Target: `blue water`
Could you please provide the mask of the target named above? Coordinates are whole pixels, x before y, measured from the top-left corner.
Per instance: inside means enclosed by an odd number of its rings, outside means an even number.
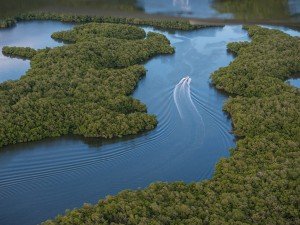
[[[0,29],[0,82],[8,80],[13,80],[17,79],[29,68],[30,64],[29,60],[18,59],[14,59],[7,57],[3,56],[2,51],[2,47],[5,46],[31,47],[37,49],[48,47],[53,47],[63,45],[55,41],[50,37],[53,32],[61,30],[66,30],[70,29],[74,25],[65,23],[56,23],[44,21],[33,21],[30,25],[26,22],[22,22],[18,23],[16,27],[5,29]]]
[[[146,13],[151,14],[165,14],[183,17],[187,17],[208,18],[222,18],[231,19],[235,17],[231,14],[220,13],[212,7],[214,0],[200,0],[202,1],[194,0],[163,0],[165,1],[157,0],[138,0],[138,4],[143,8]]]
[[[85,139],[78,137],[70,136],[30,143],[13,145],[2,148],[0,152],[0,224],[9,225],[27,225],[36,224],[63,212],[68,208],[80,207],[84,202],[95,203],[101,198],[117,193],[122,190],[143,188],[156,181],[176,181],[181,180],[187,182],[198,181],[211,178],[213,174],[215,165],[222,157],[229,157],[228,149],[235,146],[230,119],[222,111],[222,106],[227,97],[210,85],[209,75],[221,66],[226,66],[233,60],[233,56],[227,53],[226,46],[228,42],[249,40],[247,34],[240,26],[226,26],[222,28],[209,28],[191,32],[164,33],[170,40],[177,52],[173,55],[156,57],[145,64],[147,71],[147,76],[141,80],[133,95],[147,105],[149,113],[157,115],[159,123],[155,130],[139,136],[105,142],[95,139]],[[46,22],[24,22],[11,29],[0,30],[1,46],[6,44],[39,48],[60,45],[48,37],[52,32],[73,27],[71,25],[48,21]],[[29,62],[20,60],[6,58],[2,56],[0,62],[0,75],[3,81],[9,79],[18,79],[29,67]],[[183,86],[179,95],[174,94],[174,88],[186,74],[191,78],[190,90]],[[183,116],[179,115],[174,99],[178,100]],[[145,28],[146,31],[152,31],[152,28]]]
[[[300,32],[299,30],[295,30],[287,27],[282,26],[266,25],[259,25],[265,28],[272,29],[276,29],[281,31],[289,35],[294,37],[298,37],[300,36]]]
[[[274,6],[270,5],[271,1],[267,1],[266,3],[261,3],[258,1],[241,1],[229,0],[225,1],[219,0],[148,0],[137,0],[137,5],[144,9],[145,13],[152,14],[162,14],[175,16],[179,17],[198,18],[206,19],[210,18],[223,19],[262,19],[262,18],[266,19],[277,20],[279,19],[299,21],[300,4],[299,0],[278,1],[274,3]]]
[[[291,85],[295,87],[300,88],[300,78],[292,78],[286,81]]]

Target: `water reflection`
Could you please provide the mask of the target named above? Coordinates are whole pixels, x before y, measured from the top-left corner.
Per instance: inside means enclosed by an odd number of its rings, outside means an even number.
[[[191,11],[191,8],[189,0],[173,0],[173,6],[177,7],[178,6],[184,11]]]
[[[299,16],[300,1],[294,0],[268,0],[264,1],[258,0],[242,0],[238,1],[234,0],[194,0],[167,0],[163,1],[157,0],[138,0],[139,5],[144,8],[146,13],[157,13],[164,14],[187,17],[204,18],[218,18],[227,19],[250,20],[288,20],[292,19],[297,20]]]
[[[300,3],[295,3],[288,4],[292,1],[280,0],[263,0],[265,1],[257,0],[250,0],[252,1],[244,0],[237,1],[235,0],[215,0],[213,6],[219,13],[230,13],[234,19],[249,20],[262,20],[287,19],[291,18],[293,13],[292,11],[295,5]]]
[[[216,10],[212,8],[213,0],[204,0],[200,1],[194,0],[167,0],[163,1],[157,0],[138,0],[139,5],[144,8],[145,12],[150,14],[155,13],[171,15],[178,16],[186,17],[209,18],[216,18],[223,17],[230,18],[230,14],[224,14],[220,15]]]
[[[300,1],[298,0],[290,0],[288,1],[290,14],[294,17],[297,17],[299,20],[300,12]]]
[[[105,15],[139,17],[145,17],[144,13],[151,14],[161,14],[174,16],[200,18],[203,19],[219,19],[256,20],[262,21],[267,20],[294,21],[300,21],[299,15],[300,11],[300,0],[240,0],[179,0],[96,0],[89,0],[85,1],[79,0],[29,0],[25,1],[21,0],[16,0],[12,1],[6,0],[0,0],[0,17],[13,16],[20,13],[36,11],[66,13],[77,13],[95,15]]]

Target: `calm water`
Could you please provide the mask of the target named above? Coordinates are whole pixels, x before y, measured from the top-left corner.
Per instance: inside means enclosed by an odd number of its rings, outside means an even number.
[[[50,37],[53,32],[60,30],[66,30],[70,29],[74,25],[63,23],[57,23],[41,21],[35,21],[30,24],[22,22],[18,24],[16,28],[4,29],[0,30],[0,49],[4,46],[17,46],[19,47],[26,46],[38,49],[48,47],[60,46],[62,44],[55,41]],[[0,55],[0,82],[11,79],[13,80],[17,79],[29,68],[30,64],[29,60],[18,59],[14,59],[7,57],[3,56],[2,51],[1,49]]]
[[[229,156],[228,148],[235,146],[234,137],[228,132],[232,129],[230,121],[222,111],[222,106],[227,97],[220,93],[210,86],[209,77],[211,73],[221,66],[227,66],[234,58],[226,52],[226,43],[234,41],[248,40],[246,32],[242,30],[240,26],[226,26],[222,28],[212,28],[186,33],[165,34],[176,48],[176,54],[171,56],[159,56],[146,63],[147,75],[140,83],[133,96],[139,99],[147,105],[149,112],[157,115],[159,124],[155,130],[137,137],[108,142],[101,142],[95,139],[83,139],[79,137],[66,137],[25,144],[20,144],[6,147],[0,150],[0,224],[9,225],[29,225],[36,224],[63,212],[68,208],[80,207],[84,202],[94,203],[109,194],[115,194],[122,190],[142,188],[156,181],[174,181],[181,180],[187,182],[197,181],[210,178],[213,173],[215,164],[220,158]],[[49,21],[21,23],[14,28],[0,31],[1,45],[6,44],[39,48],[60,45],[49,39],[49,35],[55,31],[70,28],[72,25]],[[2,81],[19,77],[29,68],[29,62],[1,57],[0,62],[0,76]],[[182,86],[174,92],[176,86],[185,75],[189,75],[191,79],[190,87]],[[149,32],[152,28],[144,28]]]
[[[253,0],[249,1],[245,0],[241,1],[233,0],[166,0],[163,1],[159,0],[137,0],[138,4],[146,13],[153,14],[165,14],[174,16],[205,19],[209,18],[230,19],[253,20],[288,20],[299,21],[300,5],[300,0]]]
[[[229,132],[231,128],[230,120],[224,114],[221,109],[226,96],[219,93],[209,85],[209,74],[219,67],[227,65],[233,58],[226,53],[226,43],[230,41],[247,40],[247,36],[240,26],[229,26],[224,28],[216,28],[187,33],[166,34],[176,48],[176,54],[172,56],[157,57],[146,64],[148,72],[146,78],[141,81],[134,95],[148,106],[149,112],[158,115],[159,126],[153,131],[133,139],[125,140],[114,143],[100,143],[95,140],[81,140],[80,138],[68,137],[6,147],[0,152],[0,224],[35,224],[63,212],[67,208],[79,207],[85,202],[95,203],[98,199],[110,194],[115,194],[120,191],[128,188],[133,189],[146,186],[155,181],[171,181],[182,180],[188,182],[211,178],[215,163],[222,157],[228,156],[228,148],[234,147],[234,138]],[[34,22],[23,23],[12,29],[1,31],[1,35],[5,34],[10,39],[4,41],[8,43],[15,38],[23,37],[25,41],[19,45],[27,46],[30,42],[41,43],[33,47],[39,47],[49,46],[49,34],[56,30],[65,29],[67,25],[55,22]],[[192,110],[191,105],[183,99],[178,102],[183,109],[185,117],[180,119],[174,100],[173,92],[175,85],[187,74],[192,78],[191,87],[191,96],[199,114]],[[1,79],[5,81],[10,75],[14,79],[23,74],[27,67],[29,62],[11,59],[9,64],[2,58],[0,63],[1,69]],[[2,67],[14,68],[20,63],[23,67],[5,73],[6,79],[2,77]],[[32,30],[42,31],[47,34],[30,36]]]
[[[35,11],[84,13],[85,14],[117,15],[122,16],[130,14],[132,16],[145,14],[160,14],[184,17],[203,18],[201,19],[211,18],[254,20],[262,20],[300,21],[300,0],[244,0],[240,1],[234,0],[165,0],[92,0],[85,1],[79,0],[25,0],[16,0],[12,1],[6,0],[0,0],[0,17],[14,16],[19,13]]]
[[[300,88],[300,78],[293,78],[291,79],[290,79],[287,81],[289,84],[298,88]]]

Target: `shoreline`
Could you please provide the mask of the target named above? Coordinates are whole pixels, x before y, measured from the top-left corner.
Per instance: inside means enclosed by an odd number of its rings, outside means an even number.
[[[134,11],[136,12],[124,12],[109,10],[97,10],[93,11],[89,10],[83,10],[79,12],[75,10],[66,9],[60,10],[46,9],[48,10],[34,11],[32,12],[37,13],[54,13],[76,15],[101,16],[123,17],[128,18],[150,19],[169,20],[177,20],[188,21],[192,24],[199,25],[212,25],[216,26],[233,25],[241,24],[248,25],[253,25],[257,24],[266,25],[274,25],[292,27],[296,28],[300,30],[300,20],[299,22],[291,20],[278,20],[274,19],[262,20],[251,20],[233,19],[211,18],[184,17],[177,16],[165,14],[153,13],[153,14],[142,12]]]
[[[187,22],[191,25],[200,26],[214,26],[237,25],[241,24],[244,25],[266,25],[283,26],[295,29],[300,31],[300,21],[290,20],[267,19],[261,20],[257,20],[249,19],[251,20],[235,19],[209,18],[182,17],[164,14],[148,14],[144,12],[139,12],[137,11],[133,12],[129,12],[110,10],[100,10],[82,9],[79,13],[77,10],[67,9],[63,9],[65,8],[59,10],[51,8],[46,8],[48,9],[43,10],[27,12],[28,13],[17,14],[13,17],[8,17],[0,19],[0,21],[12,20],[20,15],[33,14],[52,14],[74,16],[79,16],[102,17],[120,18],[150,20],[175,21]],[[5,28],[0,25],[0,29]]]

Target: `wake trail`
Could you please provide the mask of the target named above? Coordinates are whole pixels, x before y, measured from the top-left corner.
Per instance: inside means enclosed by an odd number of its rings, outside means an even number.
[[[190,86],[192,79],[189,77],[183,77],[175,87],[173,92],[173,96],[176,107],[182,122],[184,123],[183,125],[191,131],[188,131],[194,134],[193,136],[202,137],[199,139],[203,141],[206,132],[203,118],[201,114],[198,110],[193,100],[191,90],[191,86]],[[194,139],[189,141],[192,141],[198,139],[198,138]]]
[[[179,83],[175,86],[173,93],[173,97],[176,107],[181,118],[183,118],[183,114],[180,106],[179,103],[182,90],[182,86],[185,81],[185,78],[182,78]]]
[[[182,119],[183,119],[184,115],[183,114],[184,105],[186,105],[188,107],[193,109],[193,110],[201,119],[202,121],[202,117],[201,115],[197,109],[196,105],[195,105],[191,96],[191,91],[190,84],[192,79],[188,77],[184,77],[186,78],[182,78],[179,83],[175,86],[173,93],[173,96],[176,107],[179,114]]]

